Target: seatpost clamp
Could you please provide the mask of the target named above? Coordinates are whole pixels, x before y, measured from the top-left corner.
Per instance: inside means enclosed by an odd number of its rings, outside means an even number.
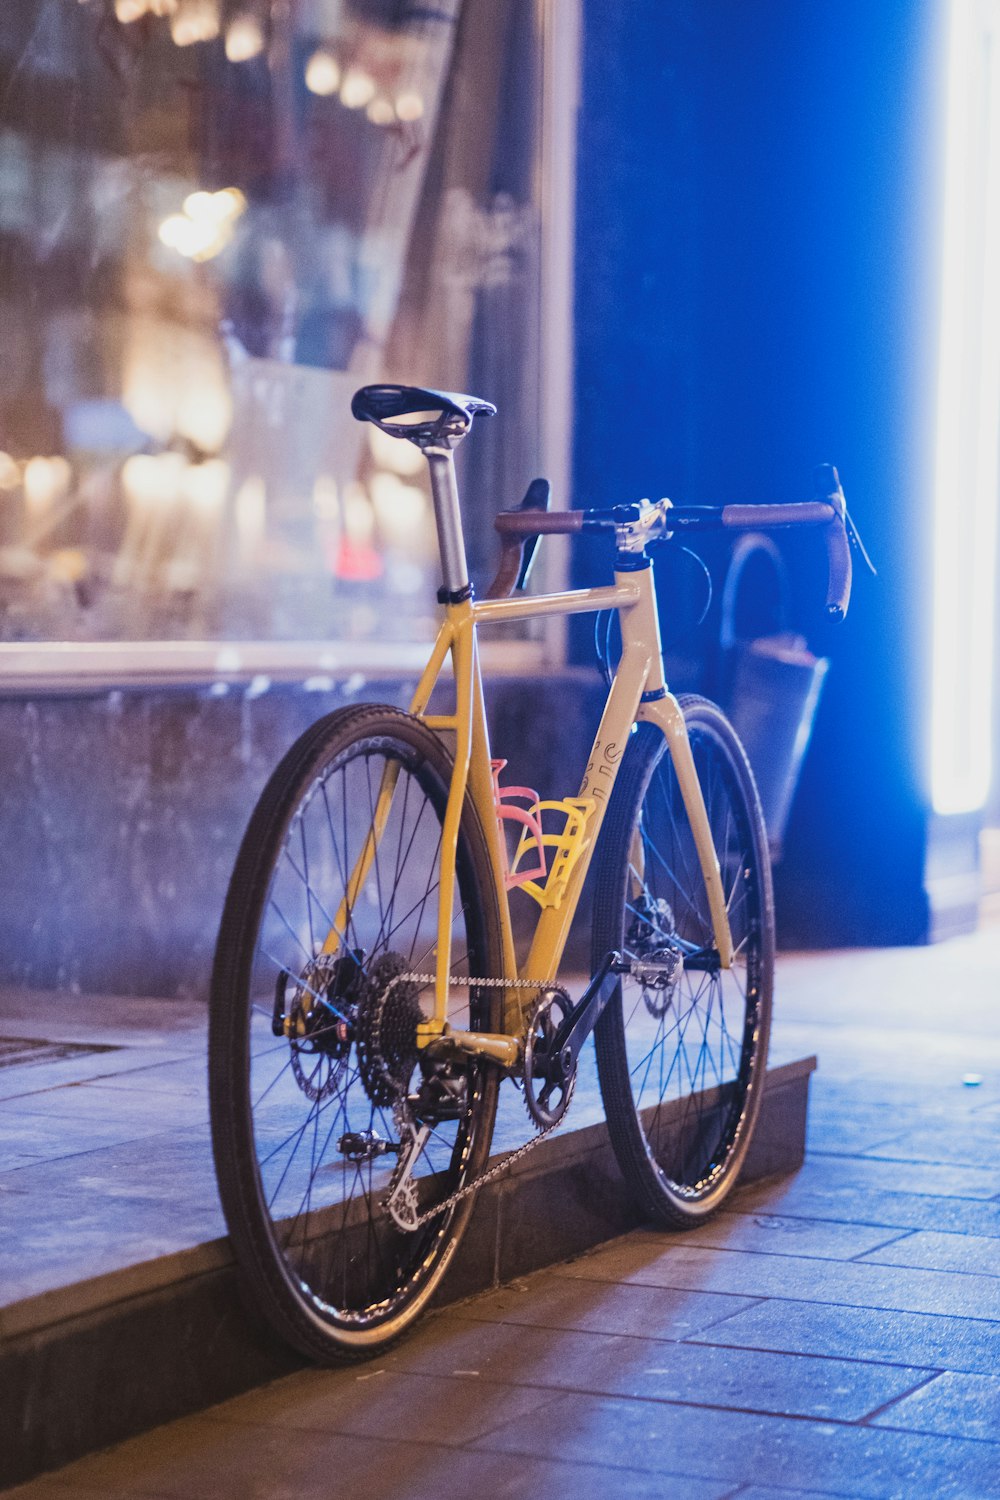
[[[474,588],[471,582],[456,590],[450,590],[443,584],[437,591],[437,602],[442,605],[455,605],[463,603],[474,598]]]

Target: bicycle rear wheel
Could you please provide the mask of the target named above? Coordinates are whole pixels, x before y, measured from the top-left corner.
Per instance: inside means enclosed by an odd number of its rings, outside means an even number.
[[[654,1220],[675,1227],[692,1227],[717,1210],[734,1184],[747,1151],[760,1108],[770,1029],[774,949],[773,901],[766,838],[754,781],[740,742],[720,709],[702,698],[680,697],[721,871],[734,945],[734,966],[726,971],[713,962],[714,936],[697,853],[673,766],[659,728],[642,723],[631,737],[605,818],[593,921],[593,961],[596,966],[611,948],[650,968],[646,980],[625,976],[594,1031],[599,1074],[611,1137],[621,1168],[644,1211]]]
[[[340,710],[307,731],[279,764],[253,813],[233,873],[217,944],[210,1008],[209,1077],[213,1147],[222,1202],[248,1299],[280,1335],[308,1357],[326,1362],[373,1353],[395,1338],[425,1307],[454,1253],[471,1211],[471,1196],[411,1233],[400,1230],[382,1206],[400,1149],[399,1099],[423,1091],[422,1122],[432,1126],[414,1172],[421,1212],[473,1180],[487,1160],[499,1086],[495,1069],[466,1060],[432,1069],[416,1049],[416,1025],[430,1009],[432,986],[392,981],[398,973],[434,972],[442,827],[452,763],[441,742],[419,721],[389,706]],[[449,1021],[458,1028],[500,1030],[501,990],[460,981],[501,974],[499,917],[488,852],[474,808],[466,801],[458,842]],[[390,808],[377,838],[378,809]]]

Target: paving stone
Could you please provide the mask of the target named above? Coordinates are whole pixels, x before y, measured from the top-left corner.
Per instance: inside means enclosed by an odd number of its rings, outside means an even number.
[[[814,1492],[889,1500],[909,1500],[925,1495],[940,1500],[1000,1496],[1000,1444],[877,1429],[871,1426],[840,1425],[652,1402],[573,1395],[565,1396],[535,1416],[518,1420],[475,1445],[492,1451],[553,1459],[570,1458],[663,1473],[680,1458],[691,1473],[751,1483],[766,1475],[769,1484],[798,1494]]]
[[[1000,1277],[1000,1242],[996,1238],[928,1231],[919,1231],[890,1242],[860,1257],[866,1263],[890,1264],[905,1267],[922,1267],[945,1271],[968,1273],[984,1272]],[[996,1216],[1000,1222],[1000,1207]]]
[[[304,1430],[381,1438],[390,1432],[395,1440],[459,1446],[488,1433],[509,1420],[543,1407],[547,1398],[536,1389],[516,1388],[477,1378],[446,1378],[390,1371],[378,1360],[370,1366],[340,1371],[304,1371],[215,1407],[207,1414],[211,1419],[254,1428],[260,1422],[287,1430]]]
[[[884,1127],[887,1119],[903,1124],[910,1120],[933,1118],[956,1119],[979,1114],[985,1109],[1000,1107],[1000,1074],[985,1078],[981,1086],[970,1088],[963,1083],[962,1075],[955,1073],[942,1078],[939,1068],[937,1078],[932,1084],[922,1083],[918,1094],[907,1070],[881,1071],[876,1077],[857,1067],[855,1074],[838,1076],[825,1068],[818,1078],[814,1101],[817,1115],[823,1120],[850,1112],[861,1118],[881,1118]]]
[[[923,1432],[945,1434],[996,1441],[1000,1438],[1000,1379],[994,1374],[945,1372],[912,1394],[898,1401],[873,1419],[877,1425]]]
[[[158,1258],[185,1252],[196,1234],[200,1245],[220,1238],[225,1231],[218,1204],[206,1205],[201,1213],[195,1205],[179,1224],[176,1215],[165,1213],[156,1199],[141,1205],[130,1199],[109,1206],[96,1197],[82,1203],[71,1194],[47,1202],[45,1215],[30,1209],[30,1190],[16,1198],[0,1193],[0,1212],[5,1218],[5,1231],[0,1250],[0,1323],[4,1323],[2,1308],[113,1272],[121,1272]],[[120,1224],[118,1237],[109,1245],[109,1221]],[[90,1275],[81,1279],[79,1269],[83,1257]],[[67,1224],[72,1224],[71,1242],[67,1244]],[[11,1211],[12,1201],[18,1201],[18,1213]]]
[[[727,1481],[693,1472],[680,1461],[656,1472],[610,1469],[603,1463],[553,1462],[528,1457],[513,1463],[505,1453],[462,1451],[440,1445],[337,1435],[333,1444],[327,1435],[300,1430],[292,1434],[266,1426],[251,1429],[201,1418],[177,1423],[61,1470],[56,1481],[42,1480],[10,1492],[20,1500],[52,1500],[74,1494],[106,1496],[110,1500],[146,1500],[147,1495],[169,1500],[331,1500],[331,1496],[365,1496],[365,1500],[468,1500],[471,1494],[504,1500],[538,1500],[538,1495],[572,1495],[575,1500],[603,1500],[617,1488],[638,1500],[662,1500],[665,1474],[677,1493],[694,1500],[720,1500],[733,1489]]]
[[[606,1334],[625,1334],[680,1340],[754,1304],[749,1298],[631,1285],[616,1285],[566,1278],[558,1273],[542,1273],[465,1302],[454,1310],[456,1315],[479,1321],[522,1324],[534,1327],[563,1328]]]
[[[145,1137],[160,1130],[198,1126],[204,1131],[208,1125],[208,1106],[204,1082],[199,1095],[177,1092],[174,1088],[155,1090],[142,1085],[133,1087],[136,1075],[129,1073],[129,1087],[109,1086],[105,1080],[48,1089],[0,1105],[0,1122],[17,1113],[22,1117],[49,1117],[52,1121],[54,1142],[58,1142],[58,1133],[78,1123],[88,1128],[95,1122],[111,1122],[124,1128],[136,1127],[131,1138]]]
[[[956,1009],[946,1018],[929,1015],[934,1000],[925,988],[924,995],[911,997],[924,1008],[924,1015],[914,1017],[909,1027],[896,1027],[862,1020],[830,1024],[818,1015],[796,1022],[778,996],[778,1030],[785,1046],[799,1052],[806,1045],[823,1057],[823,1069],[831,1076],[857,1081],[861,1098],[899,1100],[898,1083],[907,1083],[910,1103],[937,1095],[945,1083],[958,1087],[969,1071],[994,1077],[1000,1069],[1000,1045],[990,1020],[981,1031],[965,1030],[955,1024]],[[868,1005],[881,1004],[882,997],[868,992]]]
[[[155,1255],[170,1254],[219,1238],[225,1231],[210,1154],[198,1132],[192,1140],[171,1134],[33,1165],[0,1175],[0,1198],[5,1232],[0,1238],[0,1307],[93,1276],[132,1266]]]
[[[76,1157],[133,1141],[140,1137],[151,1138],[163,1131],[163,1122],[154,1122],[144,1130],[137,1119],[119,1119],[113,1111],[108,1118],[83,1120],[71,1115],[67,1117],[29,1112],[18,1101],[0,1104],[0,1171],[16,1170],[27,1164],[36,1165],[59,1158]]]
[[[705,1246],[770,1254],[818,1257],[824,1259],[849,1260],[882,1246],[896,1236],[894,1230],[860,1224],[823,1221],[772,1214],[721,1213],[703,1226],[684,1234],[684,1246]]]
[[[739,1190],[732,1200],[733,1212],[750,1213],[761,1210],[819,1220],[906,1229],[937,1229],[954,1233],[1000,1237],[1000,1208],[996,1202],[903,1193],[888,1193],[849,1184],[825,1187],[805,1171],[780,1182],[753,1183]]]
[[[967,1120],[950,1123],[923,1124],[907,1132],[884,1138],[881,1144],[868,1150],[865,1154],[875,1159],[961,1165],[988,1168],[996,1163],[999,1143],[996,1127],[985,1129],[979,1121]]]
[[[36,1480],[6,1489],[2,1492],[5,1500],[65,1500],[74,1494],[87,1493],[95,1493],[81,1491],[78,1486],[64,1484],[58,1477],[45,1476]],[[129,1489],[129,1500],[156,1500],[155,1496],[147,1492]]]
[[[574,1262],[564,1273],[586,1279],[619,1281],[758,1297],[782,1297],[794,1300],[993,1319],[1000,1318],[1000,1278],[989,1275],[953,1275],[943,1272],[866,1264],[693,1248],[678,1242],[665,1249],[651,1236],[641,1236],[600,1249]]]
[[[819,1151],[853,1157],[869,1153],[875,1156],[882,1154],[879,1149],[888,1136],[884,1113],[879,1118],[867,1118],[833,1112],[826,1117],[815,1114],[810,1106],[807,1133],[807,1154]]]
[[[889,1311],[770,1299],[687,1337],[695,1342],[903,1364],[931,1369],[991,1373],[1000,1368],[1000,1323],[978,1319]]]
[[[556,1340],[546,1329],[465,1323],[449,1317],[428,1334],[401,1347],[385,1358],[385,1368],[469,1379],[481,1378],[516,1386],[536,1386],[549,1391],[568,1389],[767,1412],[857,1420],[924,1380],[925,1372],[901,1367],[664,1342],[657,1340],[562,1331]]]
[[[906,1194],[936,1197],[990,1200],[1000,1197],[1000,1169],[994,1164],[987,1167],[946,1166],[928,1162],[908,1162],[886,1161],[870,1157],[850,1158],[813,1151],[802,1168],[802,1179],[808,1185],[851,1189],[887,1195]]]
[[[204,1100],[207,1111],[207,1074],[203,1047],[192,1055],[173,1062],[146,1064],[100,1079],[100,1086],[118,1091],[131,1091],[143,1094],[169,1093],[175,1096]]]

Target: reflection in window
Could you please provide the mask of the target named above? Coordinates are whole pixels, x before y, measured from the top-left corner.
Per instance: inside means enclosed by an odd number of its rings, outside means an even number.
[[[489,567],[489,517],[516,500],[538,465],[536,128],[533,5],[523,0],[93,0],[6,0],[0,11],[0,635],[2,640],[413,638],[430,632],[437,562],[420,455],[349,418],[349,396],[360,383],[387,378],[478,391],[499,403],[502,417],[463,452],[471,513],[466,520],[473,563]]]

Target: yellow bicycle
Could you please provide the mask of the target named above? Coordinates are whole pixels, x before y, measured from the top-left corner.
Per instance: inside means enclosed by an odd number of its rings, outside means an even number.
[[[850,594],[851,560],[844,500],[835,469],[821,469],[818,499],[794,506],[673,507],[669,501],[565,512],[547,510],[547,486],[536,481],[518,509],[499,514],[501,566],[487,597],[477,602],[469,582],[452,451],[489,403],[463,395],[381,384],[356,393],[353,414],[420,448],[428,463],[441,558],[443,622],[408,713],[383,704],[343,708],[310,727],[277,766],[251,818],[233,873],[218,940],[210,1009],[210,1102],[216,1169],[228,1227],[249,1298],[283,1337],[313,1360],[328,1361],[374,1353],[400,1334],[428,1303],[458,1247],[479,1187],[557,1126],[569,1108],[581,1049],[592,1032],[608,1127],[622,1171],[644,1212],[661,1225],[693,1226],[718,1209],[737,1179],[760,1109],[771,1015],[774,939],[771,877],[760,805],[743,749],[720,708],[700,697],[673,698],[664,682],[650,545],[708,527],[821,526],[830,560],[829,613],[843,617]],[[492,760],[476,637],[479,625],[607,609],[618,613],[622,648],[583,781],[575,795],[549,801],[502,782],[503,762]],[[603,532],[615,548],[612,585],[533,596],[522,591],[541,534]],[[584,878],[594,864],[591,979],[573,996],[558,974]],[[499,1085],[507,1077],[521,1086],[534,1129],[517,1152],[488,1166]],[[509,908],[514,890],[539,909],[528,954],[519,966]],[[450,656],[454,683],[448,712],[430,711],[431,694]]]

